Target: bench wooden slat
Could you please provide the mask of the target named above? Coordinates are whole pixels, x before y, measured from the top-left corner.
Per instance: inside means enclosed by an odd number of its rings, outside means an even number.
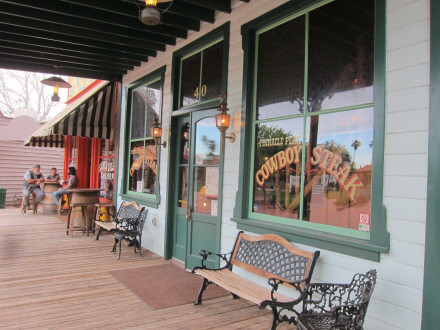
[[[196,269],[194,273],[204,277],[210,281],[235,294],[258,305],[265,300],[271,300],[271,290],[260,286],[226,269],[218,271],[212,271],[205,269]],[[294,300],[294,298],[286,296],[276,292],[275,295],[277,301],[284,302],[288,302]]]
[[[116,223],[111,221],[95,221],[95,224],[98,226],[103,228],[104,229],[109,231],[112,230],[116,229]]]

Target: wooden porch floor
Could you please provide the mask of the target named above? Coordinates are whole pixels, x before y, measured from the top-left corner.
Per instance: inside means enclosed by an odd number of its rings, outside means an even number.
[[[115,255],[111,253],[112,239],[111,235],[102,235],[101,241],[95,241],[93,235],[88,236],[75,232],[73,239],[65,235],[66,217],[27,214],[21,215],[17,208],[10,209],[0,209],[0,324],[2,329],[94,329],[98,328],[113,329],[129,328],[154,329],[270,329],[272,314],[268,311],[261,311],[254,305],[242,299],[234,300],[229,296],[204,301],[203,305],[199,306],[188,304],[156,310],[152,309],[110,274],[111,270],[135,268],[144,266],[165,264],[170,262],[144,249],[144,258],[134,253],[131,248],[123,248],[121,260],[117,260]],[[277,329],[294,329],[295,327],[283,324]]]

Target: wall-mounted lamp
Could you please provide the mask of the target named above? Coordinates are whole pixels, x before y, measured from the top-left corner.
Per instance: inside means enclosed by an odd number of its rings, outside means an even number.
[[[139,18],[141,22],[145,24],[150,26],[154,26],[160,24],[161,22],[161,15],[168,10],[171,6],[173,2],[173,0],[145,0],[145,5],[146,7],[140,11],[140,16]],[[166,9],[162,9],[157,8],[157,3],[161,3],[162,2],[170,2],[170,3]]]
[[[158,140],[161,139],[162,135],[162,128],[159,123],[158,121],[158,117],[156,115],[154,118],[153,128],[152,126],[151,130],[151,134],[155,142],[156,146],[161,145],[162,145],[165,149],[167,144],[166,141],[159,143]]]
[[[54,102],[59,102],[60,100],[59,95],[58,97],[59,88],[68,88],[72,87],[70,84],[61,78],[54,76],[51,77],[43,80],[42,79],[41,83],[49,86],[53,86],[54,88],[54,93],[51,99],[53,103]]]
[[[229,128],[230,120],[230,115],[226,113],[228,111],[226,99],[226,94],[222,94],[221,96],[222,100],[219,104],[220,108],[216,109],[221,112],[215,116],[216,120],[216,125],[222,135],[222,137],[227,138],[232,144],[235,140],[235,135],[236,134],[232,133],[229,135],[225,135],[226,130]]]

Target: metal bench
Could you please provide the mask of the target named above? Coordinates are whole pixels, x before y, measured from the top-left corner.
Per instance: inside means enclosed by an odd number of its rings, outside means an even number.
[[[370,299],[376,283],[376,270],[371,270],[365,274],[356,274],[349,284],[312,283],[308,288],[302,302],[302,311],[298,314],[297,330],[318,329],[322,330],[331,329],[353,329],[357,330],[362,328]]]
[[[271,234],[252,236],[240,232],[237,237],[233,251],[227,254],[217,254],[203,250],[199,253],[202,257],[202,266],[193,268],[192,272],[204,278],[196,303],[197,305],[202,303],[202,295],[208,285],[214,283],[231,292],[234,298],[241,297],[258,305],[260,309],[268,307],[273,311],[273,320],[271,328],[275,329],[280,322],[296,323],[296,316],[293,312],[293,306],[301,302],[302,296],[310,282],[316,261],[319,255],[320,251],[310,252],[299,249],[280,236]],[[232,271],[235,266],[268,279],[268,285],[264,286],[254,283]],[[204,265],[209,255],[216,255],[226,262],[226,266],[216,269],[209,269]],[[299,291],[299,298],[293,298],[277,291],[280,285]]]
[[[140,254],[142,257],[141,244],[142,233],[148,210],[143,207],[141,208],[136,202],[132,201],[133,202],[123,202],[120,207],[116,215],[109,214],[115,219],[112,221],[107,221],[95,220],[95,226],[99,227],[96,240],[99,240],[99,236],[104,228],[114,234],[115,241],[111,252],[116,252],[116,246],[119,245],[119,259],[121,255],[121,246],[122,240],[126,240],[130,245],[133,244],[135,253],[136,253],[138,248]]]

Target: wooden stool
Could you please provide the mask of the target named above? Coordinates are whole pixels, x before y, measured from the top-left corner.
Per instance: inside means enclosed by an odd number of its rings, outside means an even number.
[[[37,206],[35,202],[36,198],[36,197],[35,193],[31,193],[29,196],[29,204],[33,206],[31,208],[33,212],[33,214],[35,214],[37,213]],[[23,198],[22,196],[21,207],[21,214],[26,213],[26,209],[24,196]]]
[[[89,236],[89,219],[87,215],[87,207],[91,205],[88,203],[71,203],[69,209],[68,217],[67,222],[66,234],[73,238],[73,232],[75,229],[84,231],[88,234],[86,235]],[[83,220],[85,223],[85,228],[83,227],[74,227],[74,215],[77,208],[81,208],[81,216]],[[72,216],[73,213],[73,218]]]

